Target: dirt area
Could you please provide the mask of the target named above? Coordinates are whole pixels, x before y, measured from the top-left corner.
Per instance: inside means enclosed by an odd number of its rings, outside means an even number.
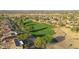
[[[71,49],[74,48],[75,49],[79,48],[79,44],[78,46],[79,42],[79,32],[77,33],[73,31],[72,32],[69,28],[61,27],[60,28],[56,28],[54,29],[56,33],[55,36],[62,35],[66,34],[65,38],[66,39],[62,41],[54,44],[48,45],[47,49],[48,48],[52,48],[59,49],[65,49],[63,48],[67,49]]]

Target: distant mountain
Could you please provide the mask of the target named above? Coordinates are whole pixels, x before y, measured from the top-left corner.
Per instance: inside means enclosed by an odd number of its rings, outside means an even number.
[[[45,14],[58,13],[79,13],[79,10],[0,10],[0,14],[10,13],[13,14],[21,13],[26,14],[32,14],[30,13],[35,14]]]

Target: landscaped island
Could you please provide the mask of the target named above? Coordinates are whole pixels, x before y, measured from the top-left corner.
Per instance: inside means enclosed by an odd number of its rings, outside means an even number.
[[[51,41],[52,43],[55,42],[51,40],[53,40],[53,36],[55,33],[53,29],[53,26],[48,24],[42,23],[40,23],[32,21],[32,19],[30,19],[24,18],[26,19],[20,18],[14,18],[14,20],[10,19],[12,18],[7,17],[3,17],[0,19],[4,19],[2,20],[1,21],[1,26],[3,26],[7,27],[5,28],[2,27],[1,30],[1,32],[3,32],[6,31],[6,33],[12,31],[16,33],[18,35],[13,34],[15,33],[12,34],[16,36],[14,37],[12,37],[12,38],[15,42],[15,44],[17,47],[28,48],[34,48],[32,49],[37,48],[41,48],[39,49],[44,48],[46,48],[46,46],[48,43],[49,45]],[[1,39],[4,40],[3,43],[5,40],[6,45],[9,43],[6,43],[6,40],[9,39],[9,37],[7,38]],[[8,46],[5,48],[10,48]],[[2,28],[3,30],[5,31],[2,31]],[[7,29],[7,31],[5,30]],[[8,34],[6,35],[8,36]],[[11,36],[10,38],[11,39]]]

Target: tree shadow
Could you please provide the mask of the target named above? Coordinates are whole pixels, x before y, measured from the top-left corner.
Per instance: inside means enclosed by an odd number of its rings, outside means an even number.
[[[50,43],[54,44],[57,43],[61,42],[66,39],[65,38],[64,36],[58,36],[54,38],[53,38]]]

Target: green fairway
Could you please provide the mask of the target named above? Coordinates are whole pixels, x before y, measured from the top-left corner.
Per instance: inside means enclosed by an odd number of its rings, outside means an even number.
[[[31,27],[31,29],[30,33],[34,35],[35,36],[48,35],[52,35],[56,32],[53,31],[53,26],[46,24],[42,23],[30,22],[31,23],[26,23],[25,26],[25,28],[29,27],[29,31]]]

